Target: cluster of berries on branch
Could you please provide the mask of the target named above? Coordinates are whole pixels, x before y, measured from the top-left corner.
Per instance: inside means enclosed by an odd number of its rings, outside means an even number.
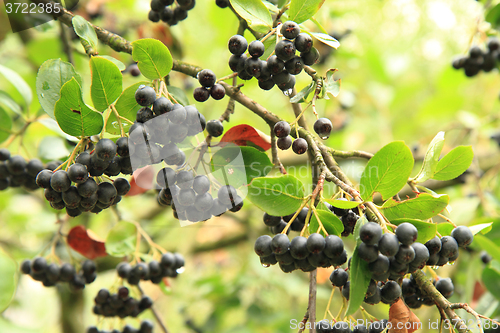
[[[185,20],[188,16],[188,11],[194,8],[197,0],[151,0],[150,7],[151,9],[148,14],[148,18],[150,21],[155,23],[160,21],[160,20],[166,23],[170,26],[174,26],[180,21]]]
[[[496,67],[497,63],[500,59],[500,41],[496,38],[490,38],[487,44],[487,51],[483,50],[478,46],[472,46],[469,50],[468,56],[460,56],[453,60],[452,65],[455,69],[464,69],[465,76],[472,77],[476,75],[481,71],[489,72]]]
[[[415,309],[419,308],[423,305],[431,306],[435,305],[434,301],[430,298],[425,296],[418,287],[418,286],[413,276],[403,279],[402,284],[402,295],[406,304],[411,308]],[[435,280],[434,278],[433,283],[436,288],[444,297],[448,299],[453,295],[454,291],[454,286],[452,280],[449,278],[440,278]]]
[[[173,253],[168,252],[163,253],[160,261],[153,260],[148,263],[140,262],[133,266],[128,263],[120,263],[116,268],[118,276],[126,280],[131,285],[138,285],[141,280],[146,281],[148,280],[155,284],[159,284],[166,277],[176,278],[178,274],[178,271],[184,267],[185,261],[182,255],[178,253]]]
[[[138,328],[137,329],[130,325],[129,324],[125,325],[121,331],[116,329],[109,331],[99,330],[96,326],[92,326],[87,329],[86,333],[152,333],[154,327],[152,322],[148,320],[143,320],[145,321],[141,321],[140,327]]]
[[[94,314],[106,317],[113,317],[117,316],[121,318],[132,317],[136,317],[145,310],[151,308],[153,301],[147,296],[142,296],[141,299],[135,299],[129,295],[129,289],[126,287],[120,287],[116,294],[111,294],[108,289],[100,289],[94,300],[95,304],[93,310]]]
[[[194,99],[199,102],[204,102],[211,97],[216,100],[224,99],[225,93],[225,88],[220,84],[216,83],[216,77],[212,70],[204,69],[197,74],[197,78],[201,86],[194,89],[193,94]]]
[[[50,287],[62,282],[67,282],[73,290],[79,290],[84,289],[86,284],[92,283],[96,278],[96,266],[94,262],[90,260],[87,260],[82,263],[80,271],[78,273],[75,267],[69,263],[65,263],[60,266],[55,263],[48,263],[44,257],[37,257],[32,260],[25,260],[21,263],[20,268],[21,272],[24,274],[30,275],[34,280],[42,282],[45,287]]]

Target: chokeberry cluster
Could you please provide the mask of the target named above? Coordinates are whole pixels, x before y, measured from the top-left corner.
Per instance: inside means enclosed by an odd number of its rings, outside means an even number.
[[[435,304],[431,298],[425,296],[418,287],[418,286],[413,276],[403,279],[402,284],[402,294],[406,304],[411,308],[419,308],[423,305],[431,306]],[[452,280],[449,278],[440,278],[438,279],[434,279],[433,283],[436,288],[444,297],[448,299],[453,295],[454,291],[454,286]]]
[[[287,150],[291,147],[294,152],[299,155],[303,154],[307,151],[308,147],[307,141],[302,138],[298,138],[292,141],[290,134],[291,129],[289,123],[285,121],[279,121],[274,125],[273,129],[274,133],[278,139],[277,140],[277,147],[282,150]]]
[[[280,217],[278,216],[274,216],[264,213],[263,217],[263,221],[265,225],[269,227],[271,232],[274,234],[278,234],[282,232],[295,214],[295,213],[285,216]],[[291,224],[289,229],[287,231],[287,235],[290,231],[290,230],[299,232],[303,229],[305,225],[308,212],[308,208],[303,208]]]
[[[473,235],[469,228],[465,226],[458,226],[452,230],[451,236],[443,236],[440,240],[437,236],[425,243],[425,245],[428,249],[430,256],[427,262],[427,265],[432,266],[442,266],[457,259],[459,255],[459,247],[466,248],[473,242]]]
[[[283,272],[288,273],[298,269],[307,272],[312,271],[318,267],[340,266],[347,261],[347,254],[344,248],[343,242],[338,236],[332,235],[325,237],[317,233],[310,234],[308,238],[301,236],[297,236],[290,241],[287,235],[279,233],[273,237],[266,235],[258,237],[254,246],[255,253],[260,257],[261,264],[268,267],[272,265],[279,263],[280,268]]]
[[[94,300],[95,304],[93,310],[94,314],[106,317],[113,317],[117,316],[121,318],[129,317],[136,317],[145,310],[150,308],[153,302],[148,296],[144,296],[139,300],[135,299],[129,295],[129,289],[126,287],[120,287],[116,294],[111,294],[108,289],[100,289]]]
[[[49,287],[54,286],[58,283],[63,282],[67,282],[72,289],[77,290],[84,289],[86,284],[92,283],[96,278],[96,266],[94,262],[90,260],[87,260],[82,263],[80,271],[78,273],[74,266],[69,263],[65,263],[60,266],[55,263],[48,264],[44,257],[37,257],[32,260],[24,260],[20,266],[21,272],[24,274],[30,275],[34,280],[42,282],[45,287]]]
[[[70,166],[67,171],[61,169],[54,172],[48,169],[45,169],[39,172],[36,178],[36,182],[38,186],[44,188],[44,192],[45,198],[49,201],[52,208],[60,210],[65,208],[68,215],[74,217],[79,215],[83,212],[90,212],[97,213],[118,203],[123,195],[127,194],[130,189],[130,184],[125,178],[116,178],[112,183],[104,181],[98,182],[93,178],[106,172],[110,175],[118,175],[121,169],[120,165],[120,161],[130,159],[116,156],[116,145],[112,140],[106,139],[102,139],[96,144],[95,149],[90,155],[88,152],[83,152],[76,157],[76,162]],[[111,168],[115,169],[113,173],[109,172]],[[102,167],[97,172],[98,164]]]
[[[40,160],[34,159],[27,161],[20,155],[11,156],[9,150],[2,148],[0,151],[0,191],[8,189],[10,187],[12,188],[21,186],[25,189],[30,191],[38,189],[35,179],[37,174],[45,167],[50,167],[57,168],[57,166],[54,167],[53,163],[48,163],[52,165],[45,166]]]
[[[201,86],[194,89],[193,94],[194,99],[199,102],[205,102],[210,96],[216,100],[224,99],[225,93],[225,88],[220,84],[216,83],[216,77],[212,70],[204,69],[197,74],[198,80]]]
[[[345,237],[353,233],[355,225],[359,218],[359,217],[353,210],[347,209],[338,208],[331,205],[329,203],[325,203],[328,209],[337,216],[338,216],[342,223],[344,227],[344,231],[342,232],[341,236]],[[347,201],[347,198],[339,198],[336,200]]]
[[[498,60],[500,60],[500,41],[496,38],[490,38],[487,44],[488,51],[483,50],[478,46],[472,46],[469,50],[469,52],[467,56],[458,57],[452,62],[452,66],[456,69],[464,69],[465,76],[472,77],[478,74],[481,70],[485,72],[489,72],[495,68]]]
[[[188,15],[188,11],[194,8],[197,0],[151,0],[150,6],[151,10],[149,11],[148,18],[151,22],[159,22],[160,20],[166,23],[171,26],[175,25],[180,21],[182,21],[186,19]]]
[[[239,77],[244,80],[249,80],[253,77],[257,78],[259,82],[259,87],[264,90],[270,90],[276,85],[282,91],[288,93],[295,85],[295,75],[298,75],[303,69],[305,65],[313,65],[319,58],[319,53],[313,46],[312,38],[307,33],[300,33],[300,28],[294,21],[287,21],[281,25],[281,33],[285,39],[281,40],[276,44],[273,55],[266,60],[259,59],[265,53],[265,48],[264,43],[258,40],[253,41],[249,44],[243,36],[239,35],[235,35],[230,38],[228,44],[229,51],[233,54],[229,60],[229,66],[233,72],[237,72]],[[248,50],[249,57],[244,54]],[[298,50],[301,55],[295,55]]]
[[[120,263],[116,268],[118,276],[126,280],[131,285],[137,285],[141,280],[146,281],[150,281],[153,283],[158,284],[166,277],[176,278],[179,270],[184,267],[185,261],[182,255],[178,253],[165,252],[162,256],[160,261],[153,260],[148,263],[140,262],[133,266],[128,263]]]
[[[92,326],[87,329],[86,333],[152,333],[153,331],[154,326],[152,322],[148,320],[144,320],[143,322],[142,320],[139,328],[135,328],[129,324],[125,325],[121,331],[116,329],[112,331],[107,331],[99,330],[96,326]]]

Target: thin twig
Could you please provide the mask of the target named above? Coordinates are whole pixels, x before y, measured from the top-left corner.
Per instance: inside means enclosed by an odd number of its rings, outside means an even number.
[[[309,317],[309,321],[312,323],[310,331],[311,333],[315,333],[316,331],[315,327],[316,317],[316,293],[317,287],[316,282],[317,272],[317,268],[310,273],[309,294],[308,311]]]
[[[150,308],[150,309],[154,316],[157,322],[160,326],[162,330],[164,333],[168,333],[168,331],[162,319],[159,315],[158,313],[152,305]],[[141,296],[145,295],[142,289],[138,283],[137,286],[137,287],[141,294]]]

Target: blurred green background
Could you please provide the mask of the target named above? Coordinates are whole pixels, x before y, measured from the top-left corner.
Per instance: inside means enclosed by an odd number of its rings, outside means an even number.
[[[489,35],[497,34],[484,19],[484,3],[471,0],[366,0],[332,1],[328,0],[315,17],[332,36],[341,36],[339,50],[333,50],[315,41],[322,55],[322,62],[314,67],[320,74],[331,68],[338,68],[337,77],[343,80],[338,98],[317,103],[317,113],[331,119],[336,130],[326,142],[332,148],[344,150],[358,149],[373,153],[392,140],[404,140],[413,150],[417,159],[422,157],[428,144],[438,131],[446,131],[445,153],[458,144],[472,145],[476,156],[471,175],[466,177],[465,183],[438,190],[451,196],[451,218],[458,224],[472,224],[485,215],[498,226],[500,187],[498,172],[498,144],[489,138],[500,129],[499,116],[500,75],[497,70],[470,79],[450,66],[453,56],[465,55],[471,45],[484,45]],[[169,209],[158,208],[154,192],[140,196],[124,198],[118,207],[126,220],[138,220],[153,238],[168,250],[181,252],[186,258],[186,269],[171,285],[166,295],[157,286],[145,284],[146,293],[150,295],[171,332],[290,332],[290,320],[301,321],[307,308],[308,290],[308,275],[302,272],[282,273],[277,266],[262,268],[253,250],[254,241],[260,235],[268,232],[261,220],[262,212],[246,202],[242,211],[191,226],[181,228]],[[92,22],[132,40],[148,37],[158,38],[167,44],[174,57],[213,70],[219,78],[229,74],[227,40],[237,32],[238,21],[230,10],[218,8],[212,0],[199,0],[186,20],[171,28],[147,21],[148,0],[93,0],[80,2],[76,12],[84,17],[97,16]],[[62,332],[61,319],[81,323],[80,329],[97,322],[92,313],[93,298],[99,289],[113,285],[116,277],[114,270],[103,271],[94,283],[86,288],[83,297],[76,296],[64,301],[68,291],[47,288],[25,276],[20,277],[18,291],[12,304],[0,317],[0,332]],[[57,228],[55,215],[39,191],[33,194],[12,189],[0,193],[0,246],[17,260],[34,256],[49,242]],[[17,71],[34,91],[37,68],[48,58],[66,59],[61,47],[59,22],[53,21],[21,33],[11,33],[3,6],[0,12],[0,64]],[[438,269],[439,276],[451,276],[456,284],[452,302],[471,302],[477,311],[491,317],[499,314],[499,301],[488,293],[478,293],[482,264],[477,250],[463,252],[455,265]],[[29,127],[24,139],[25,151],[15,141],[8,149],[30,157],[63,158],[72,148],[62,135],[43,120]],[[284,119],[293,121],[293,113],[287,98],[277,89],[263,92],[254,80],[245,82],[244,93]],[[83,215],[71,220],[71,225],[84,224],[103,239],[117,220],[109,210],[97,215]],[[270,131],[265,122],[238,104],[225,129],[245,122],[266,133]],[[72,40],[76,68],[84,80],[84,93],[89,101],[90,74],[87,57],[77,38]],[[279,154],[283,163],[310,188],[311,181],[308,168],[296,168],[306,162],[288,150]],[[331,290],[328,277],[332,269],[319,271],[317,318],[322,319]],[[207,119],[218,118],[225,109],[227,100],[195,104]],[[178,73],[172,73],[169,84],[185,89],[191,103],[196,80]],[[340,161],[355,182],[364,164],[362,160]],[[415,311],[424,325],[440,317],[435,308],[424,307]],[[101,43],[99,53],[116,57],[127,65],[133,63],[130,54],[117,54]],[[388,305],[364,306],[378,319],[388,318]],[[0,76],[0,88],[21,104],[20,94]],[[343,302],[337,289],[330,310],[336,316]],[[144,79],[124,72],[124,87]],[[296,78],[299,91],[309,83],[310,77],[303,73]],[[29,107],[31,115],[39,112],[40,106],[36,98]],[[101,267],[111,267],[111,259],[102,259]],[[500,245],[500,233],[488,235]],[[23,125],[13,112],[14,127]],[[484,176],[478,182],[473,173],[484,172]],[[306,116],[312,126],[314,115],[307,111]],[[313,23],[305,22],[311,31],[317,29]],[[326,194],[333,194],[335,189],[329,185]],[[352,254],[352,239],[346,241]],[[246,33],[247,40],[254,40],[250,33]],[[461,313],[468,320],[474,317]]]

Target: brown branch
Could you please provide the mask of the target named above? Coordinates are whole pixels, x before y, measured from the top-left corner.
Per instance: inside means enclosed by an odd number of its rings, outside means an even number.
[[[154,316],[161,329],[164,333],[168,333],[168,330],[165,325],[162,319],[159,315],[158,313],[152,305],[150,308],[150,309]],[[145,295],[142,289],[139,285],[139,284],[135,287],[137,287],[143,297]]]
[[[299,324],[299,329],[298,333],[300,333],[304,332],[305,328],[306,328],[306,324],[309,318],[309,309],[307,309],[302,321],[301,322],[302,325]]]
[[[63,46],[63,51],[67,56],[69,64],[70,62],[73,66],[74,64],[74,60],[72,50],[72,48],[66,32],[66,28],[62,22],[59,22],[60,30],[60,35]]]
[[[430,280],[426,276],[420,269],[415,272],[411,274],[415,279],[420,290],[427,296],[433,300],[438,308],[442,309],[451,322],[451,325],[460,333],[465,333],[470,331],[467,327],[466,323],[455,313],[451,306],[451,303],[438,291]]]
[[[309,315],[309,321],[311,322],[312,326],[310,330],[311,333],[315,333],[316,331],[315,327],[316,317],[316,293],[317,287],[316,282],[317,272],[317,268],[310,273],[309,294],[309,298],[308,309],[307,311]]]
[[[482,321],[478,318],[482,318],[492,322],[500,326],[500,322],[480,314],[479,314],[474,310],[466,303],[454,303],[450,304],[451,309],[462,309],[473,315],[477,320],[479,324]]]
[[[300,103],[290,103],[294,112],[296,118],[300,116],[300,117],[297,121],[298,125],[306,129],[307,131],[307,123],[306,123],[304,115],[300,115],[302,114],[302,109]],[[289,97],[292,98],[297,94],[297,93],[295,86],[292,90],[292,92]]]

